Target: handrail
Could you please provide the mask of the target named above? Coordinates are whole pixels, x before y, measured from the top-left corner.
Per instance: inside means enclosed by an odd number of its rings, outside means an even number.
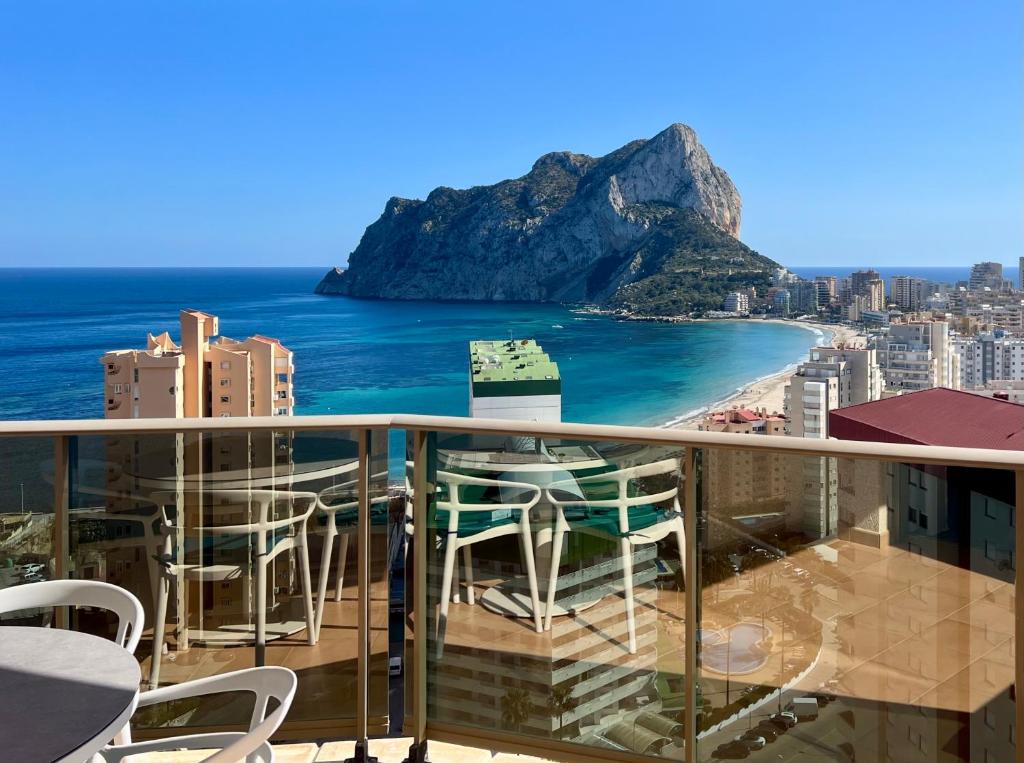
[[[179,433],[277,431],[337,431],[363,429],[423,431],[522,436],[524,432],[534,435],[571,439],[668,446],[758,451],[798,456],[841,457],[982,468],[1007,468],[1024,469],[1024,451],[853,441],[713,432],[654,427],[504,420],[410,414],[366,414],[362,415],[324,415],[280,417],[80,420],[0,421],[0,437],[171,434]]]

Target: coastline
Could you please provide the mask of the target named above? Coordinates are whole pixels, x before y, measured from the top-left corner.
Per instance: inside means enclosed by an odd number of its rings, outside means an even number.
[[[826,324],[809,321],[797,321],[778,319],[753,319],[768,322],[802,327],[817,335],[817,341],[809,346],[802,356],[778,371],[755,379],[724,397],[698,409],[688,411],[662,424],[663,428],[695,430],[708,412],[734,407],[763,408],[770,413],[783,413],[785,386],[799,364],[807,359],[807,352],[814,347],[834,345],[840,343],[854,344],[863,336],[851,327],[839,324]],[[725,320],[747,321],[752,319],[707,319],[709,323]]]

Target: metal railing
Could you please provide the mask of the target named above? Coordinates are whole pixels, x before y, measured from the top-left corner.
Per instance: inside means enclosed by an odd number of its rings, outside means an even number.
[[[429,437],[440,434],[550,438],[564,440],[673,447],[682,450],[682,503],[687,542],[684,579],[699,580],[697,461],[700,452],[735,452],[777,457],[863,460],[950,468],[1010,470],[1015,478],[1014,547],[1024,549],[1024,452],[1015,451],[776,437],[670,429],[562,423],[524,422],[400,414],[345,416],[258,417],[245,419],[171,419],[16,421],[0,422],[0,438],[52,438],[54,529],[53,545],[57,577],[69,576],[69,442],[75,437],[177,434],[245,434],[261,432],[350,432],[359,444],[355,488],[358,499],[357,706],[354,726],[327,724],[319,727],[321,738],[340,732],[360,740],[381,729],[381,719],[370,714],[368,698],[370,674],[370,556],[371,502],[369,443],[373,434],[400,431],[411,434],[412,525],[426,527],[434,488]],[[414,630],[410,688],[412,716],[405,725],[418,745],[431,739],[466,743],[513,752],[530,753],[560,760],[650,760],[649,755],[582,747],[556,739],[541,740],[507,731],[475,729],[444,722],[431,722],[427,712],[429,629],[420,626]],[[685,761],[697,761],[698,713],[697,682],[689,677],[699,676],[698,618],[691,615],[700,611],[700,586],[685,585],[685,745]],[[427,613],[429,582],[426,561],[429,552],[427,532],[413,533],[413,611]],[[1024,567],[1018,563],[1014,572],[1016,611],[1023,611],[1020,596]],[[1018,683],[1024,673],[1024,650],[1017,648],[1014,669]],[[1024,703],[1015,703],[1015,726],[1024,729]],[[1016,617],[1014,638],[1019,645],[1024,634],[1024,618]]]

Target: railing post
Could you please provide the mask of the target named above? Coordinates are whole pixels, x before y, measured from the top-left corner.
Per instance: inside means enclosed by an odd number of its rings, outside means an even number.
[[[370,630],[369,624],[370,604],[370,534],[371,528],[370,505],[370,444],[371,430],[361,428],[358,432],[358,463],[357,480],[358,502],[357,543],[358,612],[357,702],[356,715],[355,753],[348,763],[376,763],[376,758],[370,756],[368,750],[368,720],[370,654],[369,650]]]
[[[684,633],[686,680],[684,686],[684,760],[688,763],[694,763],[697,759],[696,745],[697,735],[697,709],[696,704],[697,686],[699,679],[697,653],[697,624],[700,592],[697,532],[697,470],[696,466],[697,448],[686,446],[684,460],[684,532],[686,547],[684,561],[685,610]]]
[[[428,490],[428,435],[422,430],[414,430],[413,435],[413,610],[413,657],[412,661],[413,681],[413,744],[410,748],[406,763],[421,763],[427,760],[427,645],[428,633],[427,598],[428,539],[427,514]]]
[[[55,579],[62,580],[67,578],[70,548],[69,525],[69,446],[68,435],[54,436],[53,481],[53,529],[54,571]],[[67,628],[69,624],[68,607],[56,607],[56,624],[58,628]]]
[[[1019,469],[1015,471],[1015,485],[1014,528],[1015,532],[1014,569],[1015,637],[1014,648],[1015,662],[1014,685],[1015,737],[1016,741],[1015,756],[1017,763],[1024,763],[1024,745],[1020,736],[1024,726],[1024,699],[1021,695],[1021,691],[1024,686],[1024,614],[1024,608],[1021,598],[1024,587],[1024,566],[1021,562],[1021,551],[1024,546],[1024,470]]]

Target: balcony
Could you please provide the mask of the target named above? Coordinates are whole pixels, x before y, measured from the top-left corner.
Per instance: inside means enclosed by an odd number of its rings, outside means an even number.
[[[40,577],[102,579],[132,591],[145,605],[145,628],[136,652],[144,683],[163,686],[259,664],[288,666],[298,674],[298,694],[277,737],[282,744],[403,735],[430,745],[452,744],[561,761],[708,761],[739,752],[733,738],[757,728],[773,740],[740,756],[750,761],[792,759],[933,761],[939,748],[952,760],[1012,760],[1019,712],[1012,690],[1023,660],[1014,650],[1017,573],[1012,564],[1021,531],[1022,453],[651,429],[395,415],[299,417],[236,420],[7,422],[0,425],[0,588]],[[241,698],[222,696],[205,703],[135,714],[135,738],[213,730],[241,721],[249,711]],[[944,498],[941,526],[960,529],[926,539],[909,520],[908,475],[925,469]],[[100,612],[43,612],[35,620],[109,636],[114,623]],[[779,714],[789,707],[800,717],[793,729]],[[276,444],[286,434],[291,444],[283,459]]]

